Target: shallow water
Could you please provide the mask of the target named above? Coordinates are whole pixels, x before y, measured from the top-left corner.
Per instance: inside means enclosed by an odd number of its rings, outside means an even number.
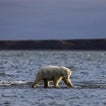
[[[0,106],[34,106],[32,105],[41,106],[71,106],[105,106],[106,104],[106,55],[106,51],[0,51]],[[73,83],[76,87],[74,88],[70,88],[66,87],[62,81],[60,84],[60,88],[56,89],[55,90],[52,85],[50,88],[44,89],[42,83],[36,88],[31,88],[31,84],[34,80],[36,76],[36,74],[42,66],[43,67],[47,65],[62,65],[67,67],[71,69],[72,70],[72,74],[71,78]]]

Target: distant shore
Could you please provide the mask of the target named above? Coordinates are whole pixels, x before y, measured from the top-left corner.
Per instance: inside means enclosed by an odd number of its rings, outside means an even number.
[[[75,39],[77,40],[6,40],[0,41],[0,50],[28,50],[26,49],[31,50],[106,50],[106,39],[79,39],[81,40],[77,39],[79,40]]]

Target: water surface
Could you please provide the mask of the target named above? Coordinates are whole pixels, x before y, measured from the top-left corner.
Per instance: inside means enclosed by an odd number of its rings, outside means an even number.
[[[106,56],[106,52],[104,51],[30,51],[26,50],[28,51],[0,51],[0,106],[14,106],[12,105],[19,106],[34,106],[32,105],[41,106],[70,106],[70,105],[75,106],[105,106],[106,104]],[[54,89],[53,86],[49,86],[51,87],[47,89],[44,89],[42,83],[36,88],[31,88],[31,84],[34,80],[36,76],[36,75],[40,68],[48,65],[57,65],[61,66],[62,65],[67,67],[71,69],[72,70],[72,74],[71,78],[74,85],[78,87],[74,88],[70,88],[66,87],[62,81],[60,84],[60,88],[58,89]]]

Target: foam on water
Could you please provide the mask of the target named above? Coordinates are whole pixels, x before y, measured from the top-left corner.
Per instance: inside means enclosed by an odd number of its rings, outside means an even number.
[[[21,81],[0,81],[0,86],[9,86],[18,85],[16,86],[20,85],[24,85],[22,86],[27,85],[28,85],[32,83],[33,82]]]

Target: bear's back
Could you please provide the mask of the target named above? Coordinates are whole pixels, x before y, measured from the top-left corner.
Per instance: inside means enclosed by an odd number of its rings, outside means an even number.
[[[59,66],[54,66],[51,65],[47,66],[43,68],[42,68],[40,72],[38,72],[40,76],[41,74],[43,78],[47,78],[51,80],[56,76],[60,76],[61,73],[60,72],[61,70]]]
[[[52,74],[59,71],[60,69],[60,67],[58,66],[54,66],[51,65],[47,66],[41,69],[41,72],[46,73],[52,73]]]

